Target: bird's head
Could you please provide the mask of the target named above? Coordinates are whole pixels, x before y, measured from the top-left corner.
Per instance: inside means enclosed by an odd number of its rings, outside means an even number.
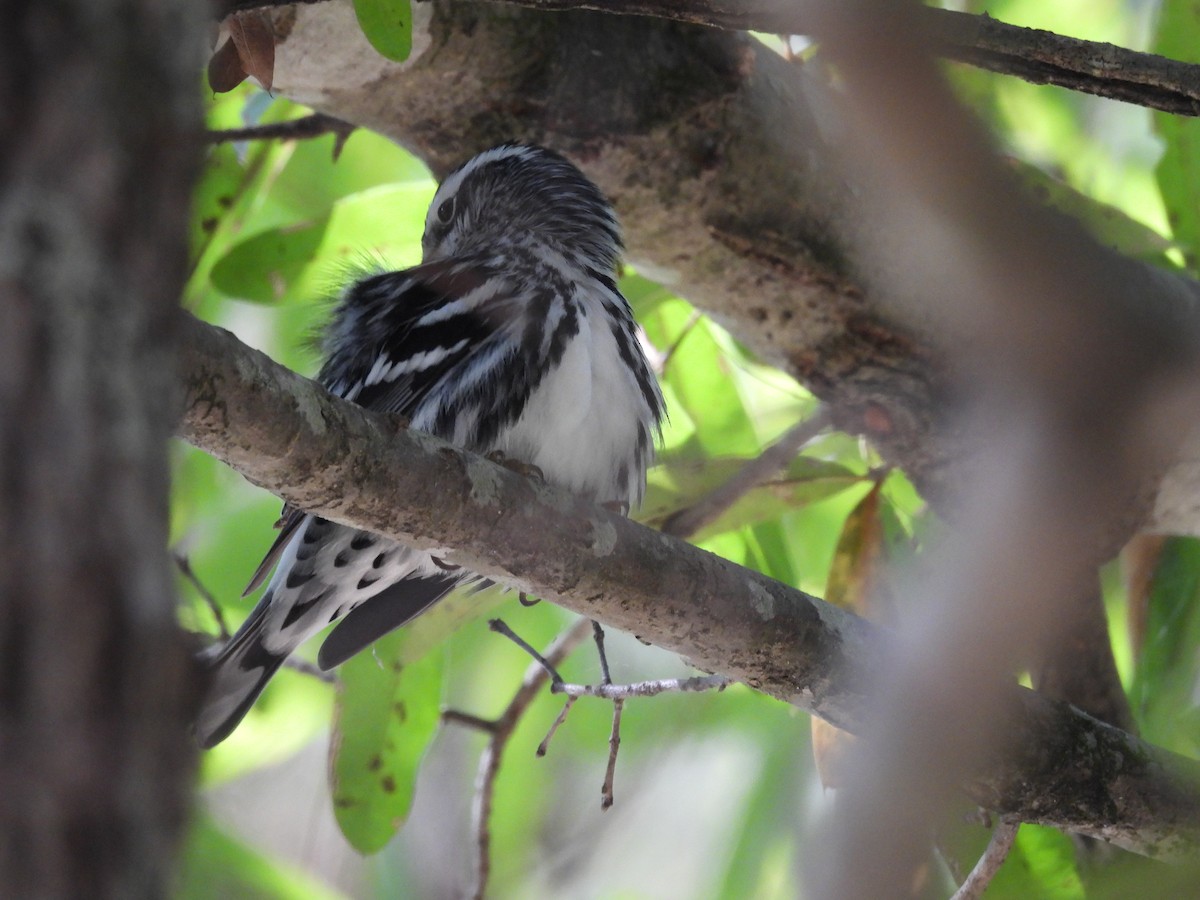
[[[473,157],[446,177],[437,191],[427,215],[422,243],[425,262],[498,249],[516,243],[547,246],[573,261],[611,274],[622,249],[620,229],[611,206],[599,189],[570,162],[555,152],[536,146],[509,143],[495,147]]]

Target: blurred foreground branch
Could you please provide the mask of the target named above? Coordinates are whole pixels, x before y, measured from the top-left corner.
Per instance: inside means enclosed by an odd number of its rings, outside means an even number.
[[[988,134],[960,106],[932,60],[933,43],[916,3],[870,0],[847,4],[826,0],[813,6],[824,50],[844,80],[846,163],[879,230],[859,246],[864,266],[892,276],[875,288],[894,298],[901,315],[935,323],[965,401],[955,417],[977,447],[952,505],[953,528],[931,543],[904,589],[904,615],[889,657],[875,675],[864,739],[850,748],[845,783],[815,859],[814,894],[831,900],[890,895],[925,854],[928,833],[949,815],[958,785],[999,753],[1023,752],[1023,741],[994,710],[1007,702],[1012,671],[1060,655],[1064,621],[1079,622],[1070,604],[1112,550],[1111,541],[1143,499],[1141,486],[1175,458],[1199,397],[1196,374],[1200,349],[1195,322],[1147,312],[1132,284],[1146,275],[1126,260],[1108,254],[1075,223],[1026,201],[994,155]]]
[[[415,545],[455,547],[447,560],[631,633],[683,656],[700,668],[726,674],[853,732],[862,731],[871,673],[890,646],[885,631],[822,601],[483,459],[333,397],[318,385],[275,364],[228,333],[185,315],[182,327],[181,373],[187,398],[179,435],[299,508]],[[1089,834],[1157,858],[1192,854],[1200,841],[1200,767],[1064,705],[1010,686],[987,713],[1013,740],[963,780],[974,801],[1001,814]]]

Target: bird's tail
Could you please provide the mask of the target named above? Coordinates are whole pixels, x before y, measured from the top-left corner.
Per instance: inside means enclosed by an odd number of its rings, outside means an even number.
[[[227,642],[209,664],[211,673],[205,697],[194,726],[196,738],[201,747],[207,749],[221,742],[236,728],[272,677],[286,659],[291,650],[277,652],[266,649],[262,640],[266,608],[270,601],[269,592],[234,637]]]

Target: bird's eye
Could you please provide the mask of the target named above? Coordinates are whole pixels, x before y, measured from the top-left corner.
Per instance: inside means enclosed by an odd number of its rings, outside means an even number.
[[[452,196],[444,201],[439,206],[437,210],[437,215],[439,222],[445,225],[450,223],[455,211],[455,198]]]

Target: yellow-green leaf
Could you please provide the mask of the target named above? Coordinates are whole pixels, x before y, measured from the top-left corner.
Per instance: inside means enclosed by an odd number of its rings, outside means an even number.
[[[839,464],[798,456],[785,472],[749,491],[717,518],[689,538],[697,542],[748,525],[777,518],[787,512],[833,495],[861,481],[863,477]],[[736,475],[748,460],[738,457],[686,458],[667,456],[650,473],[646,499],[635,519],[658,529],[674,514],[692,505]]]

